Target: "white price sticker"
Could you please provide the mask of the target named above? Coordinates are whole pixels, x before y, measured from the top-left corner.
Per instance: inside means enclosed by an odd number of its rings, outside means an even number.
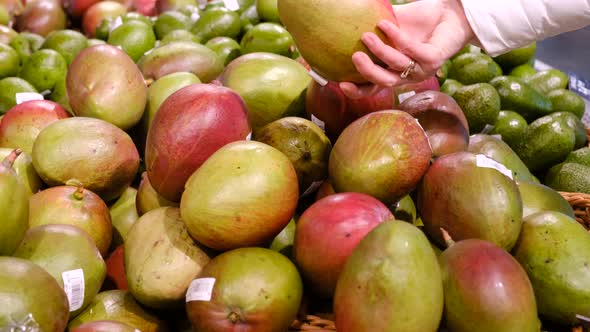
[[[415,91],[410,91],[398,95],[398,99],[400,104],[404,102],[407,99],[417,94],[416,93]]]
[[[252,139],[252,131],[247,135],[246,140],[249,141]]]
[[[322,185],[323,181],[315,181],[306,189],[300,197],[304,197],[314,192],[315,191]]]
[[[64,290],[67,296],[70,308],[70,312],[80,309],[82,307],[84,300],[85,285],[84,278],[84,274],[82,269],[75,269],[77,270],[63,271],[62,276],[64,286]]]
[[[312,69],[311,68],[308,72],[308,73],[312,78],[317,83],[321,86],[325,86],[328,84],[328,80],[323,77],[317,73]]]
[[[22,93],[17,93],[15,94],[16,104],[20,104],[26,102],[26,101],[37,100],[44,100],[44,98],[42,94],[29,92],[20,92]]]
[[[196,12],[195,12],[193,13],[192,13],[190,17],[193,22],[197,22],[199,20],[200,16],[200,14]]]
[[[493,134],[495,135],[491,135],[491,136],[500,140],[502,140],[502,135],[500,134]]]
[[[223,0],[225,7],[233,11],[239,10],[240,7],[238,1],[236,0]]]
[[[318,118],[313,115],[311,115],[311,118],[312,122],[322,129],[324,132],[325,130],[325,122],[324,122]]]
[[[186,298],[186,302],[197,301],[209,301],[211,300],[213,288],[216,280],[215,278],[200,278],[198,279],[194,279],[191,283],[187,291]]]
[[[109,33],[111,32],[118,27],[123,24],[122,18],[123,17],[119,16],[113,21],[112,21],[109,27]]]
[[[513,179],[513,176],[512,171],[502,164],[484,155],[480,154],[476,155],[476,166],[478,167],[495,169],[511,179]]]

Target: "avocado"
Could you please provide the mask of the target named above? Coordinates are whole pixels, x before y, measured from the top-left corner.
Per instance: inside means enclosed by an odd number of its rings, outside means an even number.
[[[528,127],[528,124],[524,118],[519,114],[515,112],[511,111],[504,110],[500,111],[494,127],[490,132],[490,134],[495,135],[500,135],[503,141],[507,143],[510,147],[514,147],[524,136]]]
[[[581,148],[581,147],[585,146],[587,142],[586,129],[584,125],[581,120],[572,113],[568,112],[557,112],[551,114],[550,117],[554,119],[561,119],[569,126],[574,130],[576,138],[576,142],[574,148],[575,149]]]
[[[562,213],[551,211],[546,211],[533,214],[525,218],[519,240],[513,250],[513,254],[528,274],[534,290],[539,313],[543,318],[561,324],[577,324],[576,314],[590,315],[590,251],[590,234],[574,219]]]
[[[525,81],[537,73],[537,71],[531,64],[525,63],[514,68],[509,72],[508,76],[511,76],[519,78]]]
[[[527,82],[530,86],[541,94],[545,95],[554,90],[559,89],[564,89],[568,86],[569,78],[567,74],[559,70],[555,69],[550,69],[548,70],[541,71],[530,77]]]
[[[456,92],[458,89],[464,86],[463,84],[453,79],[447,78],[441,86],[440,91],[452,97]]]
[[[487,83],[479,83],[465,86],[458,89],[453,96],[456,101],[463,111],[468,121],[470,133],[478,133],[488,124],[493,125],[496,121],[500,110],[501,102],[500,97],[494,87]]]
[[[545,116],[536,120],[530,124],[523,140],[515,146],[515,151],[530,170],[532,172],[541,171],[563,161],[567,156],[574,149],[576,137],[575,130],[562,119],[549,116]]]
[[[559,112],[568,112],[572,113],[581,119],[584,115],[586,106],[585,102],[583,98],[577,94],[569,90],[563,89],[557,89],[548,93],[547,96],[551,101],[553,106],[554,111]]]
[[[505,142],[500,139],[490,135],[481,134],[471,135],[467,152],[468,151],[477,154],[482,154],[500,163],[512,171],[513,177],[515,181],[525,181],[538,182],[534,177],[526,166],[518,156]]]
[[[66,61],[68,65],[71,64],[75,57],[84,49],[88,47],[88,41],[86,37],[78,31],[66,29],[67,30],[60,30],[51,32],[44,41],[42,48],[47,49],[53,49],[62,55]]]
[[[538,212],[545,211],[553,211],[560,212],[569,216],[575,218],[574,212],[571,206],[566,199],[553,189],[543,184],[526,181],[518,181],[517,183],[521,196],[523,204],[523,218]]]
[[[590,194],[590,167],[573,162],[565,162],[554,166],[547,172],[544,183],[550,187],[557,191],[572,192],[576,192]]]
[[[494,78],[502,75],[502,70],[498,64],[494,62],[492,58],[485,54],[481,53],[465,53],[453,59],[449,70],[448,77],[456,80],[466,85],[478,83],[486,83],[490,81]]]
[[[530,44],[520,48],[515,49],[503,54],[493,58],[495,62],[499,64],[504,71],[507,72],[512,69],[520,65],[526,64],[532,59],[534,59],[536,50],[536,41]]]
[[[453,56],[451,59],[451,60],[456,58],[466,53],[474,53],[478,54],[481,53],[481,48],[478,47],[472,44],[468,44],[465,46],[454,55]]]
[[[446,80],[448,76],[449,69],[451,65],[451,60],[446,60],[436,73],[436,77],[438,81],[439,85],[443,85]]]
[[[501,76],[494,79],[490,82],[496,89],[500,97],[502,109],[512,110],[522,115],[529,122],[552,112],[553,108],[550,100],[546,97],[535,90],[523,81],[515,77],[505,76]]]
[[[584,147],[582,148],[581,148],[571,152],[567,157],[565,161],[566,162],[578,163],[579,164],[590,167],[590,148],[588,147]]]

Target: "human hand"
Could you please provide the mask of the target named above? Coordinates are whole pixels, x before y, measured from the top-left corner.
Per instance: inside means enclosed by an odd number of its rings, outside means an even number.
[[[373,33],[364,33],[361,40],[373,54],[386,64],[387,68],[375,64],[368,55],[363,52],[357,52],[351,57],[358,71],[373,85],[358,86],[352,83],[346,82],[340,83],[340,87],[347,97],[356,99],[373,94],[381,86],[389,87],[412,82],[422,81],[434,75],[444,62],[451,57],[475,37],[464,13],[462,5],[460,0],[422,0],[404,5],[393,6],[394,14],[398,25],[385,20],[378,23],[379,28],[390,41],[387,45]],[[413,59],[416,65],[406,78],[399,77],[408,66]]]

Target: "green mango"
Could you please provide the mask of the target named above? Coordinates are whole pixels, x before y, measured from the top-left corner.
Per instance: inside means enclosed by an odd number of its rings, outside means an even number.
[[[223,60],[217,54],[207,47],[203,45],[191,42],[183,41],[174,41],[156,48],[142,57],[137,64],[146,79],[158,79],[163,76],[176,72],[190,72],[194,74],[204,83],[208,83],[216,78],[223,70]]]
[[[523,203],[523,218],[538,212],[547,211],[553,211],[560,212],[569,216],[575,218],[574,212],[570,204],[556,191],[549,187],[539,183],[524,181],[517,182]]]
[[[156,37],[150,25],[137,20],[132,20],[122,24],[110,32],[107,42],[112,45],[120,46],[126,54],[127,53],[134,62],[137,62],[145,53],[154,48],[156,44]]]
[[[191,31],[200,39],[201,43],[205,43],[212,38],[222,36],[233,38],[237,38],[241,31],[240,15],[237,13],[223,7],[214,7],[202,12],[201,16],[192,28]]]
[[[533,286],[540,316],[549,320],[563,324],[577,324],[576,314],[590,316],[590,252],[590,233],[574,219],[562,213],[551,211],[546,211],[533,214],[524,219],[522,231],[518,242],[513,250],[513,255],[525,269]]]
[[[226,65],[242,54],[240,45],[235,40],[228,37],[216,37],[209,40],[205,45],[214,51],[218,56],[224,60],[224,65]]]
[[[41,48],[52,49],[60,53],[65,59],[68,65],[70,65],[76,56],[84,49],[88,46],[88,41],[86,37],[78,31],[66,29],[67,30],[52,31],[46,38]]]
[[[53,90],[55,86],[58,82],[66,77],[67,67],[68,66],[63,56],[58,52],[51,49],[42,49],[33,53],[20,71],[19,76],[32,84],[38,91]]]
[[[512,171],[513,177],[515,181],[529,181],[536,182],[530,171],[516,153],[504,142],[499,138],[489,135],[481,134],[477,134],[470,137],[468,151],[477,154],[482,154],[502,164]]]
[[[287,30],[279,24],[266,22],[254,26],[246,32],[240,42],[241,48],[243,54],[258,52],[264,52],[273,53],[289,57],[291,56],[295,47],[293,39]]]
[[[114,248],[124,243],[131,228],[139,218],[136,206],[137,189],[132,187],[128,187],[109,209],[113,228],[113,240],[111,243],[111,248]]]
[[[21,78],[17,77],[7,77],[0,80],[0,114],[4,114],[11,108],[16,105],[16,93],[27,92],[38,92],[35,87],[25,80]]]
[[[11,47],[5,44],[0,42],[0,79],[5,77],[14,76],[18,74],[20,63],[20,58],[18,53]]]
[[[436,332],[443,312],[443,297],[442,278],[436,255],[425,235],[414,225],[399,221],[386,221],[374,228],[358,245],[348,259],[338,281],[334,297],[334,308],[336,328],[341,332],[356,331],[373,331]]]

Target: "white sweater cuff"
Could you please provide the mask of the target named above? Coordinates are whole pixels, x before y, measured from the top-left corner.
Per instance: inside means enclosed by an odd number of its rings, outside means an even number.
[[[478,40],[474,43],[481,47],[492,57],[506,52],[512,49],[524,46],[532,42],[561,33],[578,29],[590,24],[590,0],[461,0],[469,23]]]

